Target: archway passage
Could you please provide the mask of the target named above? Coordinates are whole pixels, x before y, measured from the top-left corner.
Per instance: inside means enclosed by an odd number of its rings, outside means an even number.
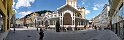
[[[72,25],[72,18],[70,13],[66,13],[64,14],[63,23],[65,25]]]
[[[2,12],[1,11],[0,9],[0,32],[3,31],[4,31],[4,23],[3,20],[4,22],[3,17],[4,17]]]

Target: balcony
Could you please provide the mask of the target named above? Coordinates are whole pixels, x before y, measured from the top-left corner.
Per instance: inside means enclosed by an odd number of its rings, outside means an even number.
[[[122,2],[122,0],[109,0],[111,8],[110,6],[110,10],[109,15],[111,18],[112,16],[118,7],[118,4],[119,6]]]

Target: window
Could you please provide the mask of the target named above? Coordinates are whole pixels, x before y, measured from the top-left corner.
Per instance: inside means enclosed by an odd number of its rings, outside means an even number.
[[[54,26],[54,22],[53,20],[53,24]]]
[[[54,15],[55,17],[57,16],[55,15]]]
[[[62,17],[62,12],[61,15]]]
[[[61,21],[61,26],[62,24],[62,19]]]

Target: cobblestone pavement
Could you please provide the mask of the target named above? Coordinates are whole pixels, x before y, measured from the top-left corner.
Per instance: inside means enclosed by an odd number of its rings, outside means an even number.
[[[94,30],[90,30],[80,31],[75,31],[61,32],[57,32],[49,30],[50,31],[46,31],[44,32],[45,34],[43,40],[119,40],[117,36],[118,35],[116,35],[112,32],[108,30],[103,30],[105,31],[101,30],[101,31],[96,30],[98,31]],[[19,30],[14,33],[12,32],[14,31],[10,31],[10,33],[8,35],[7,40],[38,40],[39,39],[39,35],[37,31],[36,32],[36,28],[34,29],[35,28],[30,29],[32,28],[28,29]]]
[[[6,39],[7,40],[38,40],[39,39],[39,35],[37,31],[36,32],[36,28],[27,28],[29,29],[25,28],[16,28],[16,29],[15,33],[13,30],[10,31]]]
[[[48,31],[45,32],[46,34],[45,33],[46,37],[45,35],[44,40],[118,40],[120,39],[116,36],[118,35],[115,35],[112,31],[108,30],[103,30],[105,31],[101,30],[101,31],[96,30],[98,31],[94,30],[88,30],[84,31],[80,31],[66,32],[58,32],[60,33]]]

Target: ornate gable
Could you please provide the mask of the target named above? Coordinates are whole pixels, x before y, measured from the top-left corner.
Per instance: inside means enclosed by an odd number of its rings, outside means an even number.
[[[62,12],[66,10],[69,10],[73,12],[80,12],[78,10],[71,6],[67,4],[65,5],[64,5],[57,9],[59,12]]]

